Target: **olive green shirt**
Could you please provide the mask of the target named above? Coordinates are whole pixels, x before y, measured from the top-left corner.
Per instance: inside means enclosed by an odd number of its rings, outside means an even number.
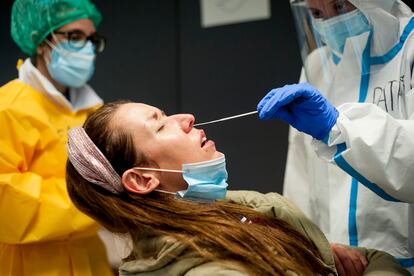
[[[168,236],[160,236],[142,239],[136,249],[138,255],[138,259],[126,262],[119,267],[120,275],[141,275],[162,276],[166,275],[203,276],[211,275],[222,276],[235,276],[248,275],[244,269],[236,264],[229,265],[225,265],[221,262],[209,261],[203,258],[183,244]],[[229,191],[227,195],[227,200],[242,204],[270,217],[276,217],[287,222],[296,230],[312,241],[321,254],[324,264],[336,272],[335,266],[330,244],[318,227],[305,217],[303,213],[288,200],[284,197],[276,193],[263,194],[258,192],[248,191]],[[368,258],[369,264],[363,275],[378,276],[410,275],[406,270],[401,267],[391,255],[381,251],[357,248]],[[296,275],[292,271],[286,275]]]

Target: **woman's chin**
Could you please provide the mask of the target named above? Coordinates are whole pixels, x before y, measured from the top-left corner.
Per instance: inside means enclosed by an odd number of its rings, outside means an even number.
[[[212,159],[216,159],[221,157],[225,155],[221,152],[217,151],[215,151],[215,152]]]

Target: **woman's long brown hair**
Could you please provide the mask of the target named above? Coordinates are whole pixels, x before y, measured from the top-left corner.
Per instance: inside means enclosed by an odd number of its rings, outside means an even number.
[[[287,270],[303,275],[315,274],[326,275],[332,271],[323,264],[320,255],[312,242],[307,239],[285,222],[276,218],[269,218],[247,207],[235,203],[220,201],[212,203],[200,203],[177,199],[173,196],[167,194],[156,192],[145,195],[139,195],[125,191],[118,195],[113,194],[96,185],[90,183],[81,177],[68,160],[67,167],[67,184],[69,195],[76,206],[85,213],[95,219],[112,232],[117,233],[129,233],[135,246],[141,238],[150,235],[166,235],[171,236],[186,244],[200,255],[208,260],[236,264],[245,269],[249,274],[258,275],[285,275]],[[128,169],[146,162],[145,157],[134,148],[131,135],[118,128],[112,119],[117,108],[126,102],[117,102],[104,105],[89,117],[84,125],[85,130],[92,140],[108,159],[120,176]],[[239,220],[243,216],[258,222],[243,223]],[[134,258],[133,252],[130,258]]]

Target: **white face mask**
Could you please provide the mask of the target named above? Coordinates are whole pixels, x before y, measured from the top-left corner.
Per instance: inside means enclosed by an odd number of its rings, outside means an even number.
[[[160,169],[136,167],[136,169],[159,171],[178,173],[182,173],[184,179],[188,185],[188,189],[175,193],[159,190],[156,191],[174,194],[182,198],[198,200],[209,200],[224,199],[226,195],[228,185],[227,182],[228,175],[225,162],[225,157],[224,155],[216,159],[197,163],[183,164],[182,166],[182,170],[176,170]]]

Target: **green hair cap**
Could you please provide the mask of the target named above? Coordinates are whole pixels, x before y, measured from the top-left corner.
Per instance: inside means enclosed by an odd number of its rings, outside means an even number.
[[[11,24],[11,35],[13,39],[23,52],[31,56],[36,53],[36,48],[52,31],[72,22],[81,19],[89,19],[98,27],[102,20],[102,16],[93,3],[88,0],[16,0],[13,5],[12,9]]]

